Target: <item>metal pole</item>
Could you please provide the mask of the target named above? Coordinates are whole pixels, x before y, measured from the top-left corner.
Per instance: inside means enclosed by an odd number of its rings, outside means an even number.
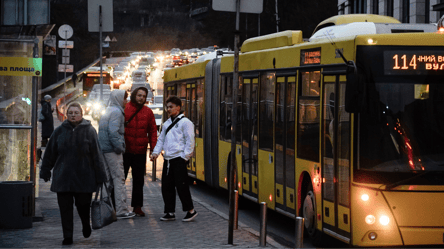
[[[277,31],[275,32],[279,32],[279,23],[278,8],[278,0],[275,0],[275,7],[276,23],[276,29]]]
[[[32,124],[31,135],[31,147],[30,170],[30,181],[32,181],[32,185],[33,189],[32,194],[31,208],[33,218],[35,215],[35,198],[36,182],[38,179],[36,181],[36,157],[37,135],[38,134],[37,127],[37,106],[38,96],[37,98],[38,92],[38,82],[39,80],[37,76],[32,76],[32,113],[31,120]],[[39,50],[38,46],[39,40],[37,37],[34,41],[33,54],[33,58],[39,58],[39,53],[38,55]]]
[[[266,202],[261,202],[260,205],[260,245],[261,247],[265,247],[266,245],[267,227],[267,206]]]
[[[237,230],[238,228],[238,203],[239,197],[238,190],[234,190],[235,198],[235,204],[234,221],[234,230]]]
[[[63,63],[64,65],[64,96],[63,101],[64,105],[62,106],[64,106],[64,110],[66,110],[66,72],[67,68],[66,67],[67,63],[66,65],[66,61],[65,59]],[[65,49],[67,49],[67,30],[65,30]],[[64,57],[63,56],[63,51],[62,54],[62,61]],[[65,115],[64,116],[65,118]]]
[[[103,83],[102,66],[102,7],[103,6],[99,5],[99,33],[100,51],[100,88],[100,95],[99,100],[102,101],[103,87]]]
[[[231,121],[232,119],[231,134],[231,161],[230,166],[229,187],[228,185],[229,193],[229,223],[228,240],[228,244],[233,244],[233,238],[234,216],[234,188],[235,190],[234,176],[236,165],[236,143],[235,139],[236,131],[237,107],[236,109],[239,81],[238,83],[239,45],[239,27],[240,5],[240,0],[236,0],[236,26],[234,46],[235,51],[234,58],[233,86],[232,101],[232,114]]]
[[[156,172],[157,168],[156,170],[157,159],[156,158],[153,162],[152,169],[152,180],[153,182],[156,181]]]
[[[300,217],[296,217],[295,228],[295,248],[303,248],[303,243],[304,225],[304,218]]]

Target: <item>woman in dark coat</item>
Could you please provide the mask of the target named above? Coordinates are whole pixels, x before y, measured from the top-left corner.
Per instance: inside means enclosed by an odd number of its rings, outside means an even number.
[[[63,122],[54,132],[45,150],[41,168],[40,177],[46,181],[49,181],[51,177],[51,170],[53,170],[51,187],[50,190],[57,193],[57,197],[61,216],[64,239],[62,245],[68,245],[73,243],[73,207],[74,201],[83,226],[83,235],[86,239],[91,235],[90,218],[90,206],[93,192],[95,192],[98,186],[107,180],[103,155],[99,146],[97,134],[90,121],[83,119],[83,111],[81,105],[77,103],[68,105],[67,114],[68,119]]]
[[[42,122],[42,136],[41,147],[46,147],[48,140],[51,136],[54,130],[53,112],[53,108],[51,106],[51,101],[52,97],[49,95],[45,95],[43,100],[41,102],[41,110],[42,114],[45,118]]]

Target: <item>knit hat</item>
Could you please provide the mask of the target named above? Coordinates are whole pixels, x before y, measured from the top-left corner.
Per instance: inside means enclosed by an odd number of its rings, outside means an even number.
[[[44,98],[45,101],[50,100],[52,99],[51,95],[45,95]]]

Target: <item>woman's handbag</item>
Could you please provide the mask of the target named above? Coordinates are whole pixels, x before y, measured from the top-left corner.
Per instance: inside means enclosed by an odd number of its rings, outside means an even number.
[[[42,110],[39,110],[38,120],[39,122],[43,122],[45,120],[45,116],[43,115]]]
[[[98,186],[95,197],[91,205],[91,213],[92,229],[99,229],[112,223],[117,220],[117,216],[112,203],[110,194],[107,187],[104,183]],[[100,199],[97,198],[100,193]],[[106,195],[103,193],[106,192]]]

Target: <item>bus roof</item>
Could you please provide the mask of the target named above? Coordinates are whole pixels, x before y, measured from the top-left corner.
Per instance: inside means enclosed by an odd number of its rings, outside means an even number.
[[[319,23],[313,32],[313,34],[317,32],[320,29],[330,26],[345,24],[357,22],[362,22],[385,23],[400,23],[400,21],[392,17],[388,16],[379,15],[371,14],[349,14],[347,15],[337,15],[329,18]]]
[[[241,51],[243,53],[252,51],[261,50],[280,47],[285,46],[290,46],[296,44],[303,43],[302,31],[293,31],[287,30],[289,31],[285,31],[267,35],[262,36],[248,39],[242,44]]]

